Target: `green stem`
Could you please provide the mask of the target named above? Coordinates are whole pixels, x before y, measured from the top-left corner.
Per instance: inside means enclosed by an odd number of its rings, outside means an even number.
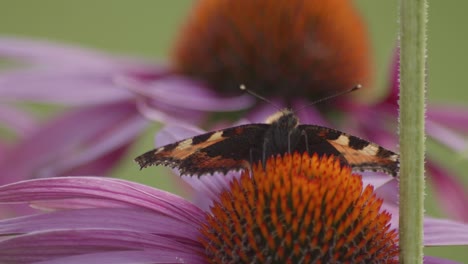
[[[424,128],[425,106],[425,77],[426,55],[426,39],[427,5],[426,0],[400,0],[400,111],[400,150],[401,154],[400,181],[400,217],[399,221],[400,255],[400,263],[423,263],[423,225],[424,203],[424,188],[425,184],[424,173],[424,165],[425,139]]]

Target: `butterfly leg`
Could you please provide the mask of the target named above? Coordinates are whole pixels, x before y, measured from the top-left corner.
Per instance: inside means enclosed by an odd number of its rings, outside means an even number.
[[[308,137],[306,131],[304,130],[301,131],[301,136],[303,136],[304,137],[306,150],[308,154],[312,154],[309,151]]]
[[[266,167],[266,162],[267,156],[266,158],[267,152],[266,154],[267,150],[267,147],[269,143],[268,140],[269,142],[268,138],[265,138],[263,143],[262,154],[262,163],[264,170]]]
[[[252,165],[254,161],[253,157],[253,153],[254,149],[250,148],[249,151],[250,158],[249,163]]]

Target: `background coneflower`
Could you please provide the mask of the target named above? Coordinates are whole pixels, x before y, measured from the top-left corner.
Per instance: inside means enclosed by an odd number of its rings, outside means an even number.
[[[262,95],[289,99],[300,98],[316,99],[331,94],[348,89],[360,82],[366,87],[371,76],[370,57],[370,47],[363,20],[351,2],[338,0],[324,1],[317,0],[307,1],[248,1],[244,0],[232,1],[203,0],[196,3],[176,43],[173,57],[175,72],[206,82],[214,89],[233,95],[237,94],[240,82]]]

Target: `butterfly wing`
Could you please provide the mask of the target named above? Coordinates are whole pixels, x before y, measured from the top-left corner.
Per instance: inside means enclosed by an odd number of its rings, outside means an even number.
[[[135,160],[142,168],[153,165],[163,165],[179,169],[181,174],[190,175],[199,175],[217,172],[227,173],[229,171],[242,169],[248,167],[252,161],[256,161],[257,157],[258,149],[261,149],[264,135],[270,125],[266,124],[249,124],[206,133],[152,150],[137,157]]]
[[[399,165],[399,158],[397,154],[378,145],[357,137],[332,129],[324,127],[312,125],[299,125],[298,129],[304,132],[307,137],[309,152],[325,152],[325,154],[332,154],[337,155],[354,169],[363,171],[367,170],[384,172],[393,176],[398,175]],[[329,150],[330,145],[336,150]],[[318,149],[321,151],[314,151],[314,149]],[[322,141],[318,140],[317,137],[322,139]],[[313,144],[321,144],[318,146]],[[327,143],[326,145],[323,140]],[[328,148],[327,150],[323,148]]]

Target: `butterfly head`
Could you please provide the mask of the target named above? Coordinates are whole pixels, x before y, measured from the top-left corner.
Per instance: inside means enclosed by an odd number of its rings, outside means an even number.
[[[299,124],[299,120],[292,110],[288,109],[284,109],[280,111],[279,111],[272,115],[267,118],[266,121],[267,124],[276,125],[287,129],[291,129],[295,128]]]

